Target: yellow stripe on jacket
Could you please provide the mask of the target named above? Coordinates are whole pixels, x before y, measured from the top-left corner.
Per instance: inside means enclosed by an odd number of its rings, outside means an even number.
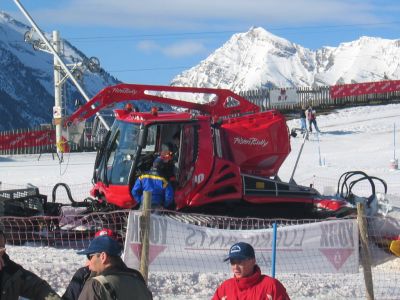
[[[146,174],[142,175],[138,178],[141,180],[145,178],[155,179],[158,180],[162,180],[163,184],[163,188],[166,188],[168,184],[168,181],[163,177],[157,175],[149,174]]]

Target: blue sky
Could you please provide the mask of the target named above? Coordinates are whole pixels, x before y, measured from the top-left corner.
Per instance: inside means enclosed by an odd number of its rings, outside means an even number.
[[[95,56],[99,58],[103,68],[122,81],[129,83],[158,84],[168,84],[179,73],[197,64],[226,42],[234,33],[247,31],[253,26],[262,27],[274,34],[306,47],[314,50],[324,46],[337,46],[342,42],[352,41],[362,36],[377,36],[390,39],[400,39],[400,2],[396,0],[391,1],[347,0],[281,0],[277,1],[263,0],[147,0],[143,1],[131,0],[57,0],[19,0],[43,31],[49,32],[59,30],[60,34],[88,56]],[[12,0],[0,0],[0,9],[21,21],[29,24]]]

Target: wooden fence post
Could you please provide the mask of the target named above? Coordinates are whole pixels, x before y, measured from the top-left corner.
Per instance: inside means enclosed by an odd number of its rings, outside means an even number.
[[[144,278],[147,284],[148,281],[149,253],[149,246],[150,224],[150,215],[151,215],[150,211],[151,207],[152,193],[147,191],[143,191],[142,208],[142,213],[140,225],[141,227],[141,242],[142,246],[141,250],[140,267],[140,271]]]
[[[366,299],[370,300],[374,300],[373,283],[370,255],[368,245],[367,222],[365,216],[365,204],[361,203],[357,203],[357,221],[359,230],[361,247],[361,263],[363,267],[364,279],[366,287],[366,291],[367,295]]]

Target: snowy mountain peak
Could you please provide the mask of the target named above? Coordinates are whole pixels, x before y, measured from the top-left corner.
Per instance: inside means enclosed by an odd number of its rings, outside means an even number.
[[[8,23],[15,22],[15,19],[14,19],[8,14],[3,11],[0,10],[0,22],[6,22]]]
[[[15,30],[24,32],[30,29],[30,27],[15,19],[8,14],[3,11],[0,10],[0,24],[2,24],[7,25],[11,27]]]
[[[256,40],[265,41],[263,42],[280,43],[290,45],[291,43],[287,40],[271,33],[261,27],[251,27],[248,32],[242,33],[238,33],[234,35],[233,34],[232,40],[235,36],[244,37],[248,37],[249,39]]]
[[[381,80],[385,78],[394,79],[400,79],[400,40],[391,40],[378,37],[370,37],[364,36],[354,41],[341,43],[338,47],[326,46],[314,51],[291,42],[275,35],[260,27],[251,27],[248,32],[234,34],[225,44],[196,66],[180,74],[173,79],[171,85],[184,86],[215,87],[231,89],[237,92],[264,87],[292,87],[322,85],[333,85],[339,83],[349,83]]]
[[[253,27],[248,32],[235,34],[220,48],[218,49],[198,65],[179,75],[172,81],[172,85],[227,88],[236,91],[236,92],[261,87],[305,85],[312,81],[313,78],[312,73],[315,68],[315,54],[309,50],[270,33],[264,29],[259,27]]]

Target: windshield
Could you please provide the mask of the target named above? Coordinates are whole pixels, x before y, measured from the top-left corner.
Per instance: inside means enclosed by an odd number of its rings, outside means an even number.
[[[119,130],[119,136],[120,134],[119,144],[117,147],[120,151],[129,154],[134,154],[136,150],[138,143],[138,139],[140,128],[140,124],[131,123],[127,123],[119,121],[118,120],[119,126],[118,124]]]
[[[116,121],[111,129],[112,131],[107,147],[108,148],[106,162],[106,166],[105,173],[107,178],[107,182],[111,184],[124,185],[128,184],[129,174],[137,148],[140,124],[130,123],[120,121]]]
[[[148,126],[143,126],[143,124],[124,122],[116,119],[96,159],[96,165],[94,179],[95,181],[99,180],[107,184],[118,185],[127,185],[132,184],[138,175],[148,172],[151,169],[154,159],[158,156],[166,153],[161,153],[164,145],[170,145],[174,146],[174,135],[181,132],[180,125],[174,124],[152,124]],[[179,152],[179,146],[175,145],[176,150],[172,150],[176,164],[178,162]]]

